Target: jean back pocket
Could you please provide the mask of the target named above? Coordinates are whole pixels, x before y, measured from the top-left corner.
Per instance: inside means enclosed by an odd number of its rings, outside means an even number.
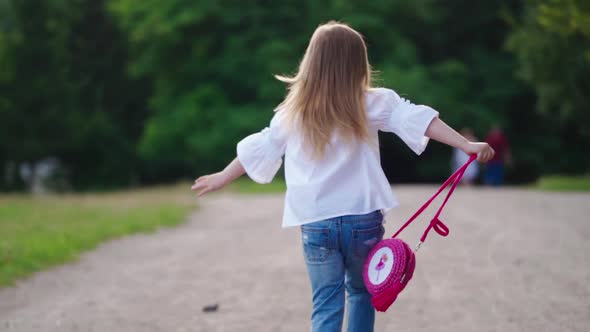
[[[301,229],[304,254],[307,263],[320,263],[326,260],[331,251],[330,246],[330,229],[326,228],[309,227],[303,226]]]
[[[371,222],[366,225],[361,225],[364,227],[355,228],[352,230],[353,244],[353,251],[356,256],[360,258],[366,258],[371,250],[378,242],[382,240],[384,233],[384,228],[381,222]]]

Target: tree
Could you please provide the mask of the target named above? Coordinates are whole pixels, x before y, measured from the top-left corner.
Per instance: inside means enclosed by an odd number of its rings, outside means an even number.
[[[146,88],[137,87],[142,83],[129,80],[126,76],[126,42],[106,14],[103,1],[61,0],[45,1],[5,1],[0,13],[3,24],[0,33],[0,87],[3,92],[0,99],[0,155],[7,162],[18,164],[25,162],[34,163],[48,157],[58,157],[67,168],[73,187],[82,188],[127,184],[139,173],[134,145],[141,131],[145,109]]]
[[[483,133],[494,119],[502,119],[504,114],[496,110],[507,108],[514,96],[520,93],[517,83],[510,79],[513,62],[500,48],[508,27],[500,18],[498,6],[506,1],[472,5],[462,2],[449,6],[426,0],[412,2],[400,1],[373,1],[364,3],[351,1],[287,1],[277,2],[259,1],[241,2],[233,1],[189,2],[181,0],[157,1],[120,0],[110,2],[110,8],[129,37],[132,51],[131,74],[153,81],[153,94],[150,100],[151,115],[147,123],[140,145],[141,156],[153,167],[154,176],[174,177],[178,173],[192,174],[217,169],[235,155],[234,145],[241,137],[265,126],[272,115],[271,111],[285,94],[284,86],[273,80],[272,74],[293,72],[313,31],[318,24],[334,19],[349,23],[365,35],[372,63],[380,72],[378,84],[394,88],[416,102],[430,104],[443,111],[445,119],[455,126],[471,125]],[[442,178],[448,171],[444,149],[434,154],[435,167],[422,169],[420,173]],[[491,33],[466,35],[460,43],[458,35],[489,28]],[[456,20],[458,9],[463,10],[468,20]],[[405,169],[417,169],[412,161],[405,165]],[[404,151],[397,140],[391,148]],[[417,173],[404,178],[417,178]]]
[[[580,146],[585,146],[590,143],[590,115],[587,110],[590,106],[590,2],[582,0],[528,0],[521,18],[513,20],[514,30],[508,40],[508,46],[516,56],[519,64],[518,76],[532,86],[537,96],[536,108],[541,116],[547,118],[551,125],[537,135],[542,136],[554,135],[562,138],[546,145],[540,155],[553,155],[562,157],[545,164],[544,170],[548,172],[590,172],[590,157],[585,153],[581,153]]]

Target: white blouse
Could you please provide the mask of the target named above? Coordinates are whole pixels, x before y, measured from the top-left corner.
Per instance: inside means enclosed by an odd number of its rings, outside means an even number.
[[[364,214],[377,210],[385,212],[399,205],[381,168],[378,144],[378,130],[396,133],[418,156],[424,151],[429,140],[425,133],[431,121],[438,116],[438,112],[427,106],[413,104],[402,98],[393,90],[382,88],[375,88],[366,93],[366,108],[369,130],[370,142],[361,142],[349,144],[335,134],[327,148],[323,160],[313,160],[304,146],[301,136],[295,132],[290,132],[282,122],[285,114],[280,111],[276,112],[268,127],[243,139],[237,146],[238,158],[251,179],[259,183],[270,183],[281,166],[283,154],[285,157],[285,178],[287,187],[282,226],[287,227],[300,225],[344,215]]]

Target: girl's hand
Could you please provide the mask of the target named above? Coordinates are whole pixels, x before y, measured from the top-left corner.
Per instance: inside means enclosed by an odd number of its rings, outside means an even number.
[[[473,154],[477,154],[477,161],[484,163],[492,159],[495,154],[495,152],[487,143],[483,142],[468,142],[462,149],[465,153],[469,155]]]
[[[224,187],[229,182],[227,176],[222,172],[212,174],[203,176],[202,176],[195,180],[194,184],[191,188],[191,190],[196,192],[199,197],[210,192],[218,190]]]
[[[223,171],[216,173],[208,175],[202,176],[195,180],[191,190],[197,192],[197,196],[201,196],[207,193],[218,190],[222,188],[226,185],[231,182],[245,173],[245,171],[238,158],[235,158]]]

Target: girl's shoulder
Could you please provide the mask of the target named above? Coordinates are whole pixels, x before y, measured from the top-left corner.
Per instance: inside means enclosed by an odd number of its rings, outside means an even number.
[[[381,87],[375,87],[367,90],[366,94],[367,100],[368,102],[375,101],[391,101],[395,99],[399,99],[400,97],[399,96],[393,89]]]
[[[292,123],[291,125],[292,120],[289,116],[287,111],[286,111],[284,106],[280,105],[276,108],[275,108],[273,116],[270,122],[269,128],[271,132],[272,137],[278,139],[285,140],[289,135],[293,128]]]
[[[392,109],[396,107],[399,103],[401,99],[397,93],[393,90],[388,88],[378,87],[367,90],[366,95],[366,110],[370,117],[378,117],[381,115],[386,115],[383,113],[390,113]]]

